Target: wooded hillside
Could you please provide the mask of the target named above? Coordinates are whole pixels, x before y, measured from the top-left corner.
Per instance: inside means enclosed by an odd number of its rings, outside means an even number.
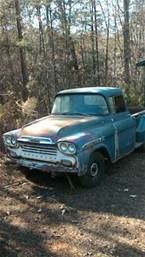
[[[0,0],[0,54],[1,58],[0,67],[0,115],[1,119],[0,124],[2,131],[15,127],[22,120],[33,114],[34,117],[48,113],[50,111],[55,93],[61,89],[68,88],[90,86],[118,86],[124,88],[127,94],[128,101],[135,105],[143,103],[142,69],[136,69],[136,62],[145,56],[145,48],[144,44],[145,40],[145,0],[105,0],[101,1],[89,0],[27,0]]]

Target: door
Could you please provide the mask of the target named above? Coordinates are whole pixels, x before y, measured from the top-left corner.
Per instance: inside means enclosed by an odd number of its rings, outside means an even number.
[[[113,125],[115,129],[115,159],[116,159],[130,152],[135,149],[136,135],[136,124],[135,120],[131,117],[130,113],[127,111],[123,96],[121,95],[117,96],[114,96],[109,98],[110,102],[112,111],[112,119]]]

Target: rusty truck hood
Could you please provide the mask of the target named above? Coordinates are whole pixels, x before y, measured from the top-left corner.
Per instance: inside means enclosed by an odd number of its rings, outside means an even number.
[[[20,136],[32,136],[45,137],[49,137],[56,141],[60,138],[72,134],[89,129],[91,124],[93,125],[100,120],[101,117],[87,116],[73,116],[55,115],[51,115],[35,121],[26,125],[21,129]]]

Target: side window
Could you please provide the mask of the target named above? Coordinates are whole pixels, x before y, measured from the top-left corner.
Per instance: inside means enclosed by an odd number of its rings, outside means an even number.
[[[111,111],[114,113],[116,113],[114,101],[114,97],[110,97],[109,100],[110,105],[111,107]]]
[[[109,100],[111,107],[113,113],[119,113],[124,112],[126,111],[126,107],[123,96],[113,96],[115,97],[110,97]]]

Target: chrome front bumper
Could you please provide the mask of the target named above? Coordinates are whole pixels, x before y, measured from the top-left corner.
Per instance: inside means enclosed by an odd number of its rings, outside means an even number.
[[[59,172],[78,173],[79,171],[79,165],[77,157],[72,156],[68,156],[63,154],[58,151],[57,151],[56,155],[52,155],[35,152],[31,153],[32,152],[23,151],[23,149],[19,147],[20,148],[12,148],[8,147],[7,149],[7,153],[10,159],[11,158],[17,164],[20,166],[22,166],[26,167],[30,169],[36,169],[49,172]]]
[[[36,169],[41,170],[47,172],[51,172],[49,173],[54,172],[52,173],[56,172],[73,173],[78,173],[79,171],[80,170],[76,167],[65,166],[64,164],[60,163],[56,164],[54,163],[42,162],[34,160],[17,159],[16,162],[19,166],[23,166],[28,168],[31,169]]]

